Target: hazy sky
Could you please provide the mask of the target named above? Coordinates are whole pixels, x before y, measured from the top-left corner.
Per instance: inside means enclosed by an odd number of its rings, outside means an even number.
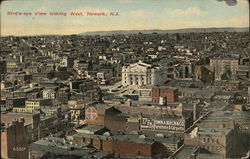
[[[223,0],[12,0],[10,1],[5,1],[1,3],[1,35],[28,35],[51,34],[70,34],[81,33],[89,31],[127,30],[160,29],[200,28],[217,27],[249,27],[249,8],[248,0],[238,0],[237,6],[228,6]],[[118,12],[119,16],[114,17],[110,16],[97,16],[93,17],[84,15],[79,17],[67,15],[68,16],[39,16],[11,15],[7,15],[7,12],[30,12],[34,14],[36,11],[49,13],[52,12],[65,12],[69,14],[72,11],[85,12],[104,12],[109,14],[109,12]]]

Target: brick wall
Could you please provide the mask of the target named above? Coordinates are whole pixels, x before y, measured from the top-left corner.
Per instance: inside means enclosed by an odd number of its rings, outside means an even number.
[[[167,103],[171,103],[179,101],[178,100],[178,91],[177,89],[173,89],[166,87],[162,88],[154,87],[156,88],[152,88],[152,102],[158,103],[159,101],[159,97],[166,97],[167,99]]]
[[[93,139],[92,142],[92,146],[98,150],[99,150],[103,147],[102,146],[101,144],[102,144],[100,139]]]
[[[28,140],[26,139],[26,135],[24,127],[24,121],[16,121],[6,128],[4,132],[1,133],[1,145],[2,143],[1,150],[4,151],[0,154],[4,156],[0,156],[3,158],[7,158],[24,159],[28,158]]]
[[[125,132],[126,130],[126,118],[122,116],[108,115],[105,118],[105,127],[111,131],[120,132]]]
[[[133,157],[140,155],[148,157],[152,156],[151,149],[151,144],[140,144],[128,141],[119,141],[117,140],[112,142],[113,148],[113,152],[122,156]]]
[[[102,147],[104,149],[101,149],[105,152],[112,152],[112,144],[111,140],[103,140],[102,143],[103,144]]]

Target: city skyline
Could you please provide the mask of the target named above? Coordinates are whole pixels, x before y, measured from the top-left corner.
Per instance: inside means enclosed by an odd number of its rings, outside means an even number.
[[[158,0],[160,1],[144,0],[139,0],[135,1],[127,0],[109,0],[104,2],[97,0],[92,1],[88,0],[81,1],[77,0],[70,1],[45,1],[43,0],[38,2],[33,0],[25,1],[14,1],[4,1],[1,5],[1,35],[5,36],[9,35],[20,36],[26,35],[59,34],[67,35],[72,34],[77,34],[87,32],[121,30],[155,30],[153,29],[166,30],[188,28],[212,28],[229,27],[249,27],[249,9],[247,0],[238,0],[238,4],[231,6],[224,2],[216,0],[212,0],[202,1],[198,0],[184,1],[185,0],[168,1]],[[89,16],[85,15],[81,16],[71,16],[70,12],[81,12],[85,14],[88,12],[93,13],[118,13],[118,16]],[[34,13],[30,16],[22,15],[8,15],[8,12],[21,12]],[[67,13],[67,16],[52,16],[48,15],[50,12],[55,13]],[[35,12],[41,12],[48,14],[45,16],[34,15]]]

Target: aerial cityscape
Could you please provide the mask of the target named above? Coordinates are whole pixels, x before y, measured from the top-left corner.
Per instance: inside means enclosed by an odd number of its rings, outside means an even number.
[[[38,27],[44,19],[38,19],[34,12],[24,7],[13,6],[15,1],[2,1],[1,12],[0,71],[1,89],[0,99],[1,109],[1,158],[6,159],[211,159],[246,159],[250,157],[250,55],[249,28],[245,18],[241,21],[231,21],[222,26],[218,22],[211,26],[203,20],[215,15],[204,8],[200,10],[190,9],[184,10],[189,5],[198,6],[204,3],[197,0],[191,0],[192,4],[180,0],[166,2],[171,6],[183,5],[179,11],[179,18],[173,27],[166,28],[151,26],[150,21],[143,19],[150,17],[159,5],[149,0],[139,0],[135,2],[128,0],[110,0],[109,7],[113,5],[121,9],[101,9],[101,12],[88,6],[87,15],[83,12],[73,12],[84,19],[89,15],[95,20],[99,18],[100,24],[109,23],[104,18],[110,19],[110,25],[108,30],[96,27],[95,21],[93,25],[96,30],[92,30],[79,23],[84,21],[77,22],[83,29],[72,31],[67,28],[68,22],[66,11],[56,10],[66,14],[62,17],[51,17],[46,12],[55,12],[55,10],[36,12],[48,17],[40,17],[48,20],[48,27],[42,29]],[[129,14],[123,16],[125,9],[120,6],[127,6],[133,9],[137,7],[137,3],[142,8],[152,3],[152,14],[140,14],[139,22],[145,23],[145,28],[138,24],[135,28],[123,28],[113,18],[129,19]],[[210,4],[218,4],[224,12],[236,16],[245,17],[232,11],[236,8],[246,13],[248,5],[245,0],[208,0]],[[42,1],[37,5],[31,2],[20,2],[35,10],[45,4],[49,7],[56,1],[59,8],[62,4],[67,8],[71,3],[65,1],[61,2],[55,0],[50,3]],[[203,21],[202,25],[182,23],[178,22],[188,20],[189,15],[194,19]],[[83,3],[93,3],[97,5],[104,3],[97,0],[93,2],[87,0]],[[57,24],[50,24],[50,18],[56,18]],[[13,23],[20,24],[20,28],[12,27]],[[73,0],[72,4],[80,4],[80,1]],[[205,17],[195,17],[196,12]],[[223,23],[225,17],[218,15]],[[123,25],[130,27],[131,23]],[[23,27],[30,24],[30,28]],[[73,29],[76,23],[72,22]]]

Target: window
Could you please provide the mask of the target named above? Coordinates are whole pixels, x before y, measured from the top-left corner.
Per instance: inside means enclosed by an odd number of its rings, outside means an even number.
[[[202,141],[204,144],[206,142],[206,138],[203,138]]]

